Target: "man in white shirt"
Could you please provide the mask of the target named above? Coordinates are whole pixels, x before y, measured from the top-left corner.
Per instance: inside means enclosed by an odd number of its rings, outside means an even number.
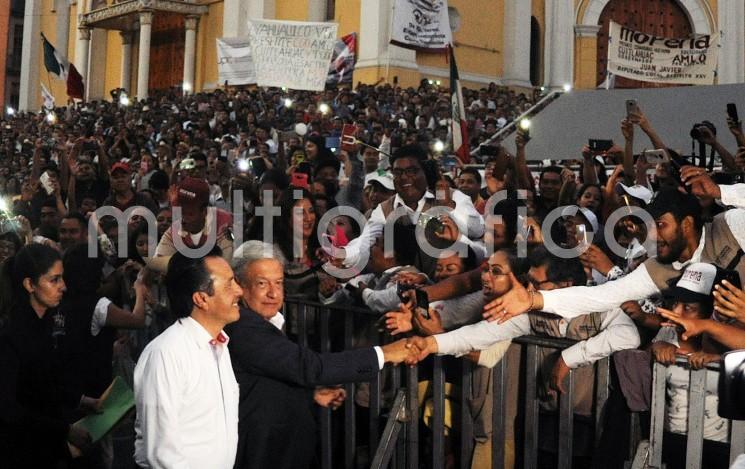
[[[379,204],[372,212],[360,236],[349,243],[343,250],[344,265],[348,267],[357,265],[361,260],[362,253],[367,253],[377,238],[383,235],[385,226],[391,212],[400,208],[406,211],[412,224],[416,224],[422,215],[428,208],[436,206],[435,195],[428,191],[427,178],[424,169],[424,163],[427,159],[427,151],[417,145],[407,145],[397,150],[391,158],[393,179],[396,195],[392,198]],[[452,205],[450,215],[460,226],[466,227],[465,234],[469,239],[478,239],[484,235],[483,219],[474,206],[470,197],[457,190],[451,193]]]
[[[165,281],[171,307],[177,321],[149,344],[142,353],[134,373],[134,385],[137,414],[135,425],[135,461],[141,468],[196,468],[232,469],[234,463],[238,439],[238,404],[239,392],[227,346],[229,339],[222,327],[239,319],[239,300],[243,292],[236,282],[231,268],[217,249],[203,258],[191,259],[178,252],[171,257]]]
[[[497,320],[501,323],[530,310],[539,310],[571,318],[589,311],[602,311],[617,307],[626,301],[643,299],[661,292],[664,281],[680,276],[688,264],[698,262],[719,263],[721,268],[739,270],[742,277],[745,270],[745,258],[742,254],[745,245],[745,185],[721,186],[715,184],[702,168],[684,167],[680,174],[695,195],[713,197],[724,205],[735,207],[715,217],[713,224],[704,227],[701,217],[701,208],[694,197],[672,189],[662,189],[646,209],[655,220],[656,228],[654,235],[657,245],[657,257],[649,260],[625,277],[595,287],[575,287],[553,291],[528,292],[523,286],[515,288],[485,306],[485,316],[489,321]],[[726,262],[718,258],[726,255]]]

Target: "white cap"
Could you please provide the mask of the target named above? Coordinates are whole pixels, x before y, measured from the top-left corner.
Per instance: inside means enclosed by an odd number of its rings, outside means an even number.
[[[653,194],[651,190],[645,186],[639,185],[628,186],[622,183],[618,183],[616,187],[616,192],[620,195],[622,195],[622,191],[634,198],[642,201],[646,204],[650,203],[653,197]]]
[[[708,296],[712,293],[713,287],[717,278],[717,270],[716,265],[704,263],[695,263],[689,265],[685,270],[682,276],[676,284],[675,297],[688,296],[689,292],[697,295]],[[686,291],[682,293],[681,289]],[[678,298],[684,300],[684,298]]]
[[[365,188],[369,186],[374,181],[379,183],[386,189],[391,191],[395,190],[392,176],[390,172],[381,170],[377,170],[366,175],[364,185]]]
[[[575,216],[578,212],[590,223],[593,232],[597,233],[599,230],[599,223],[597,217],[590,209],[581,207],[575,205],[571,205],[563,208],[561,214],[562,217],[568,217]]]

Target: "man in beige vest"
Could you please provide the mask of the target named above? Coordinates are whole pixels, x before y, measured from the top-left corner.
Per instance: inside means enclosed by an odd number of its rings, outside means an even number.
[[[679,277],[686,266],[693,262],[705,262],[714,264],[722,268],[737,270],[745,279],[745,209],[745,184],[730,186],[721,186],[714,184],[702,168],[686,167],[680,173],[695,195],[713,197],[723,205],[736,207],[717,215],[711,223],[704,226],[701,217],[701,208],[696,196],[673,189],[661,189],[647,209],[656,222],[657,257],[648,260],[627,276],[595,287],[575,287],[553,291],[530,292],[524,287],[513,288],[510,292],[488,304],[485,308],[485,316],[488,320],[502,322],[531,310],[538,310],[555,314],[570,319],[590,311],[606,311],[619,306],[626,301],[643,299],[665,290],[671,281]]]

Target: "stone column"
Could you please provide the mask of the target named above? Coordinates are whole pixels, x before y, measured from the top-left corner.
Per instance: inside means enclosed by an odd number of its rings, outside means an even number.
[[[257,19],[274,19],[276,10],[276,0],[224,0],[223,33],[223,37],[233,37],[246,36],[248,33],[248,28],[247,21],[252,18]]]
[[[719,51],[718,66],[718,84],[724,84],[745,83],[745,0],[718,0],[718,21],[721,34],[721,47]]]
[[[56,24],[56,34],[55,47],[66,59],[68,56],[69,31],[70,23],[70,5],[69,0],[55,0]]]
[[[594,89],[597,85],[597,36],[600,30],[600,25],[578,25],[574,27],[576,36],[578,56],[575,60],[576,67],[574,80],[576,88],[587,89]]]
[[[545,50],[546,54],[545,61],[545,83],[549,88],[556,89],[561,88],[566,84],[573,85],[574,26],[574,0],[546,0],[546,13]]]
[[[87,85],[88,70],[91,32],[90,28],[86,27],[79,27],[78,30],[75,54],[75,66],[83,79],[83,83]]]
[[[144,11],[139,14],[140,31],[139,36],[138,78],[137,81],[137,100],[147,99],[148,95],[149,77],[150,47],[153,15],[153,11]]]
[[[504,6],[503,31],[503,55],[504,59],[503,84],[524,87],[531,87],[530,78],[531,34],[531,0],[505,0]]]
[[[185,36],[184,59],[183,81],[182,85],[184,94],[190,94],[194,92],[194,85],[196,46],[196,31],[199,18],[195,16],[187,16],[185,19]]]
[[[327,0],[308,0],[308,13],[307,15],[308,21],[321,22],[327,21]]]
[[[380,72],[384,73],[386,68],[395,67],[418,70],[415,51],[389,44],[390,37],[391,17],[393,13],[393,0],[361,0],[360,11],[359,57],[356,66],[357,71],[367,68],[380,68],[384,70],[373,70],[374,74],[366,77],[374,83],[380,76]]]
[[[42,50],[40,36],[41,0],[26,0],[25,5],[23,35],[23,42],[26,46],[22,48],[19,99],[19,111],[35,111],[39,110],[40,94],[39,85],[40,81],[39,72],[41,66],[40,55]]]
[[[131,74],[132,52],[133,34],[128,31],[120,31],[120,34],[122,42],[121,63],[121,82],[120,87],[126,89],[129,95],[131,92]]]

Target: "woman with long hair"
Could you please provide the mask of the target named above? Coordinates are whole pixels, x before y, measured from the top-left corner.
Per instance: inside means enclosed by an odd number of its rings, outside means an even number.
[[[45,245],[32,244],[24,247],[2,265],[2,277],[3,297],[12,299],[4,305],[7,322],[0,332],[0,435],[0,452],[3,456],[3,467],[14,468],[64,468],[71,455],[68,444],[84,449],[90,444],[90,436],[86,430],[65,422],[65,415],[81,403],[80,396],[65,390],[54,331],[56,327],[53,317],[66,289],[63,277],[63,265],[58,251]]]
[[[315,212],[315,201],[313,195],[305,189],[299,189],[291,186],[284,193],[279,202],[281,210],[279,221],[274,224],[275,230],[275,242],[288,261],[285,267],[285,292],[287,296],[314,297],[317,293],[318,282],[317,271],[321,263],[316,254],[320,244],[317,235],[318,219]],[[301,191],[300,198],[295,198],[295,192]]]

